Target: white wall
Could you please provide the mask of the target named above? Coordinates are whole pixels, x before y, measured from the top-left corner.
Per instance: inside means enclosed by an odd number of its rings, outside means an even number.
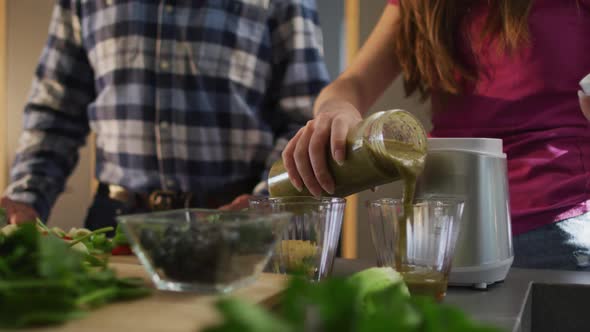
[[[54,0],[9,0],[7,14],[7,52],[7,117],[7,150],[9,157],[9,162],[12,163],[22,127],[22,113],[29,91],[34,71],[47,36],[48,27]],[[67,184],[66,193],[62,195],[56,205],[50,218],[49,225],[67,228],[82,225],[90,199],[91,166],[89,148],[84,148],[81,152],[79,165]]]
[[[358,257],[362,259],[374,259],[375,255],[368,229],[367,214],[365,203],[368,199],[384,197],[401,197],[401,183],[394,183],[380,187],[375,193],[369,191],[361,193],[359,197],[358,220]],[[405,98],[401,78],[398,78],[384,94],[374,106],[371,111],[378,111],[392,109],[403,109],[417,115],[422,121],[428,129],[429,127],[429,120],[430,102],[420,103],[417,97]],[[382,13],[387,1],[383,0],[361,1],[360,22],[361,30],[360,32],[362,41],[366,40]]]

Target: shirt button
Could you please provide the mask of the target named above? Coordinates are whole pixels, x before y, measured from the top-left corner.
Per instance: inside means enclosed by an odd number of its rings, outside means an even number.
[[[161,61],[160,64],[160,68],[165,70],[169,68],[170,66],[169,62],[167,61]]]
[[[169,123],[165,121],[161,121],[163,122],[160,122],[160,129],[167,130],[169,127]]]
[[[171,5],[166,5],[165,7],[165,11],[170,14],[171,13],[173,12],[173,6]]]

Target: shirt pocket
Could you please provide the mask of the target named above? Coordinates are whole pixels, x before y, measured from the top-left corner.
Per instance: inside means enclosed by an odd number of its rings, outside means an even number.
[[[251,0],[247,1],[231,0],[209,0],[204,2],[203,7],[199,10],[193,12],[190,24],[197,25],[193,31],[197,31],[198,35],[191,38],[192,55],[198,75],[226,80],[231,84],[237,84],[250,89],[262,90],[268,64],[266,59],[270,57],[264,55],[265,50],[270,51],[270,37],[267,33],[268,0]]]
[[[102,78],[110,76],[116,70],[133,68],[142,65],[136,60],[141,51],[141,43],[145,38],[139,33],[145,30],[145,18],[147,7],[135,1],[125,1],[115,0],[111,1],[101,0],[85,5],[94,7],[84,8],[92,14],[86,15],[82,23],[83,38],[89,60],[97,78]]]

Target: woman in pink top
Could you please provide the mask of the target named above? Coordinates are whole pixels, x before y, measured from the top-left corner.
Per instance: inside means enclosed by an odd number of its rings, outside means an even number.
[[[565,269],[590,269],[585,263],[590,254],[590,125],[579,105],[590,115],[590,98],[579,92],[578,82],[590,72],[590,0],[506,0],[484,1],[454,0],[391,0],[370,37],[351,66],[336,80],[322,91],[314,106],[315,119],[307,124],[290,142],[284,151],[283,158],[293,184],[300,189],[304,184],[314,195],[333,191],[334,183],[327,169],[324,151],[329,143],[334,160],[340,161],[345,159],[345,137],[349,129],[356,125],[396,76],[403,74],[407,94],[417,93],[431,97],[433,112],[433,129],[430,134],[435,137],[490,137],[503,139],[508,165],[516,266]]]

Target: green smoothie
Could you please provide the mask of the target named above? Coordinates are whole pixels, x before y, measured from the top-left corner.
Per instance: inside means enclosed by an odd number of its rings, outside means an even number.
[[[343,197],[380,185],[403,179],[406,183],[404,197],[413,197],[415,178],[422,171],[426,154],[425,150],[419,150],[411,145],[392,140],[384,140],[385,151],[378,151],[363,138],[356,141],[347,141],[347,149],[346,160],[342,165],[338,165],[329,154],[328,165],[335,183],[335,189],[334,196]],[[305,189],[300,193],[291,183],[281,159],[272,166],[269,175],[269,191],[271,197],[294,196],[307,196],[311,194]]]
[[[401,269],[397,269],[401,274],[412,296],[427,296],[435,298],[438,301],[442,301],[446,293],[448,282],[448,275],[441,272],[433,271],[430,270],[426,271],[419,269],[414,270],[410,267],[405,267]]]

